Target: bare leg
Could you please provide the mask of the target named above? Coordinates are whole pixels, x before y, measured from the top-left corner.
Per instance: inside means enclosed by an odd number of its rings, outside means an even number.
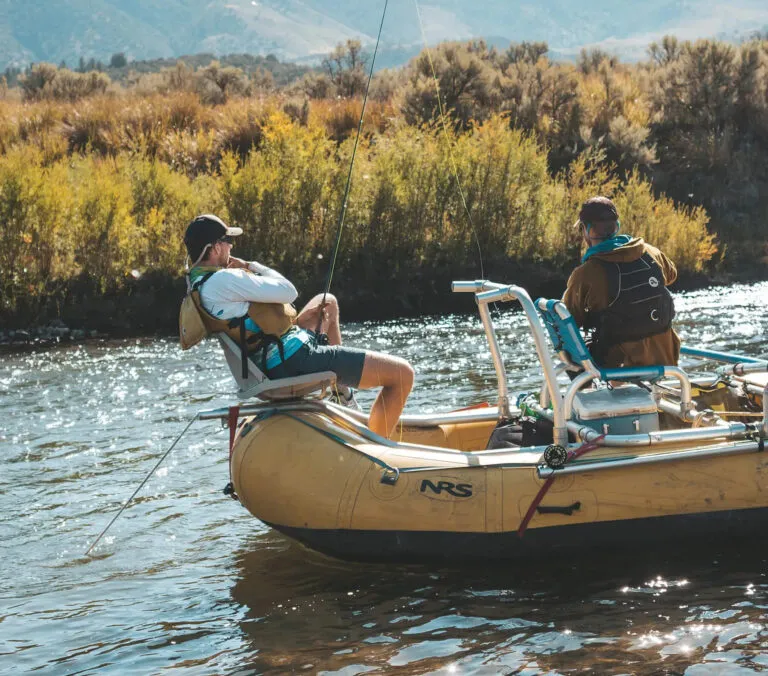
[[[414,379],[414,371],[408,362],[400,358],[375,352],[366,353],[359,389],[367,389],[377,387],[382,387],[371,409],[369,421],[369,427],[373,432],[388,438],[394,430],[399,420],[407,398],[412,388]]]
[[[307,303],[297,316],[297,324],[302,328],[312,331],[317,331],[319,322],[320,324],[320,332],[328,335],[329,345],[338,345],[342,343],[339,318],[339,306],[336,297],[329,293],[325,298],[325,303],[323,307],[323,294],[318,294]],[[322,322],[319,321],[321,310],[323,315]]]
[[[372,406],[369,422],[370,429],[379,435],[388,437],[395,428],[413,385],[414,371],[407,361],[400,358],[375,352],[367,352],[359,385],[360,389],[383,387]],[[323,294],[318,294],[309,301],[297,316],[297,324],[301,327],[315,332],[318,327],[318,321],[322,313],[321,331],[327,333],[330,345],[341,345],[342,341],[339,319],[339,305],[335,296],[328,294],[323,307]],[[348,388],[340,386],[342,392]]]

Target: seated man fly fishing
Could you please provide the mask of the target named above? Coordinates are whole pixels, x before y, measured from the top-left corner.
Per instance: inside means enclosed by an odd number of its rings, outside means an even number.
[[[569,278],[563,301],[579,326],[594,331],[589,347],[595,362],[605,368],[659,365],[677,365],[680,349],[680,340],[670,325],[675,314],[672,296],[666,288],[677,279],[676,267],[660,250],[645,243],[643,239],[619,234],[620,224],[618,213],[612,201],[605,197],[593,197],[583,204],[575,227],[579,227],[588,248],[582,258],[582,264],[574,270]]]
[[[241,228],[229,227],[215,215],[201,215],[188,225],[184,240],[192,264],[189,273],[189,289],[199,292],[200,316],[209,332],[223,331],[232,333],[247,350],[247,355],[272,379],[329,371],[336,373],[340,400],[347,405],[355,405],[351,388],[382,388],[370,412],[369,428],[386,437],[394,430],[413,384],[414,370],[404,359],[380,353],[341,346],[338,303],[333,295],[317,295],[297,314],[291,304],[299,295],[292,283],[278,272],[256,262],[249,262],[230,256],[233,238],[243,233]],[[327,334],[327,345],[321,344],[313,330]]]

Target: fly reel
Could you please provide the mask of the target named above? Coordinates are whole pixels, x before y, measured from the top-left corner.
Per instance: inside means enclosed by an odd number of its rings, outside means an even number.
[[[552,444],[545,449],[543,456],[545,464],[552,469],[560,469],[565,466],[569,456],[565,447],[556,444]]]

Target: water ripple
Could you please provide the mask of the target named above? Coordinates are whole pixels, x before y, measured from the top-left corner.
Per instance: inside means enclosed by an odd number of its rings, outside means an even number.
[[[4,582],[0,589],[0,670],[4,673],[155,673],[228,674],[305,672],[335,674],[383,673],[566,674],[752,673],[768,669],[768,584],[765,579],[768,550],[759,542],[745,551],[649,552],[646,560],[623,561],[600,551],[593,560],[439,569],[345,564],[316,555],[274,533],[220,493],[227,480],[226,432],[213,423],[197,423],[90,558],[82,553],[198,409],[227,405],[233,387],[216,345],[204,345],[185,355],[169,340],[128,340],[4,354],[0,367],[2,470],[0,474],[0,533]],[[418,373],[408,408],[412,411],[444,410],[495,398],[495,376],[478,317],[458,315],[346,326],[348,343],[390,350],[410,359]],[[677,324],[683,339],[757,356],[766,353],[768,282],[679,294]],[[494,310],[507,367],[517,390],[538,387],[538,364],[521,312]],[[361,392],[359,399],[368,406],[373,395]]]

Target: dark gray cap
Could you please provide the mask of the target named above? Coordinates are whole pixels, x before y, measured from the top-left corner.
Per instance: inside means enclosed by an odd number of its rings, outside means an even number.
[[[574,225],[575,227],[583,224],[586,226],[596,222],[614,222],[619,220],[618,212],[613,202],[606,197],[598,196],[589,199],[584,202],[579,213],[579,219]]]
[[[229,227],[217,216],[209,214],[203,214],[194,219],[188,226],[184,236],[184,240],[190,260],[197,261],[201,256],[206,246],[212,244],[225,237],[232,237],[242,235],[243,229],[236,227]]]

